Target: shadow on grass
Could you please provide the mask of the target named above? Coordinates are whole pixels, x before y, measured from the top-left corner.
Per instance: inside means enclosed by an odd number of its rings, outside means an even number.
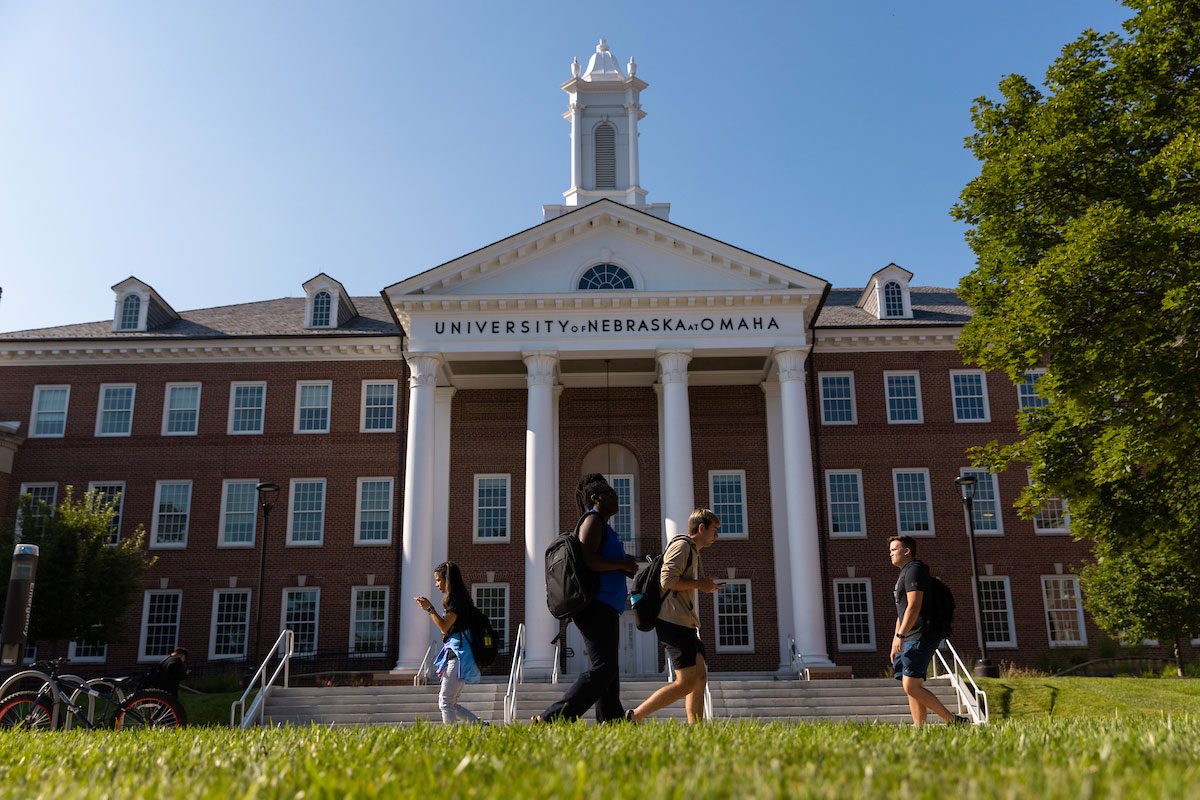
[[[999,702],[1000,717],[1003,719],[1011,716],[1011,704],[1013,692],[1013,688],[1007,684],[998,684],[998,692],[995,697]]]

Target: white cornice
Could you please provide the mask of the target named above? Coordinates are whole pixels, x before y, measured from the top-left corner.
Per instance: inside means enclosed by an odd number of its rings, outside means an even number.
[[[202,362],[283,362],[312,360],[331,361],[402,360],[401,337],[381,337],[309,341],[260,339],[218,342],[189,340],[176,342],[152,341],[103,342],[62,340],[42,342],[0,343],[0,365],[16,366],[51,363],[60,364],[91,364],[117,361],[151,363],[187,361]]]
[[[955,350],[962,327],[923,328],[889,327],[884,328],[836,329],[814,329],[814,352],[820,352],[933,351]]]

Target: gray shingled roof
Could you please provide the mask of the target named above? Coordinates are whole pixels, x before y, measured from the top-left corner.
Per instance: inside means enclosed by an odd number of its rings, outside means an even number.
[[[113,332],[111,320],[0,334],[0,341],[76,340],[179,339],[211,339],[241,337],[321,337],[354,335],[367,336],[395,335],[399,332],[381,296],[353,297],[354,304],[361,314],[337,329],[304,329],[306,298],[286,298],[181,312],[180,319],[144,332]]]
[[[913,319],[879,319],[855,305],[864,290],[860,288],[835,288],[830,291],[815,324],[815,328],[908,327],[920,326],[935,327],[952,327],[965,325],[972,317],[973,311],[952,289],[937,287],[909,287],[913,314]]]

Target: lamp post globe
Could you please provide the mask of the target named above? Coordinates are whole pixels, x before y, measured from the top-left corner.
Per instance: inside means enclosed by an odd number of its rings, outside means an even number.
[[[983,630],[980,603],[983,594],[978,571],[975,544],[975,534],[973,501],[978,480],[974,475],[956,477],[954,483],[960,490],[965,512],[974,592],[973,604],[978,644],[981,656],[973,670],[974,677],[999,677],[999,670],[989,659]]]

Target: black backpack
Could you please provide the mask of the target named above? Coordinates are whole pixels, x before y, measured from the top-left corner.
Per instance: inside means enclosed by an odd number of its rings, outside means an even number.
[[[944,639],[949,637],[952,630],[953,616],[956,606],[954,597],[948,586],[939,578],[931,575],[929,579],[928,590],[925,594],[925,599],[922,605],[922,614],[928,626],[928,631],[927,635],[931,638]]]
[[[469,642],[476,664],[481,667],[488,667],[495,661],[499,648],[499,639],[488,616],[477,608],[472,608],[472,619],[469,629],[470,638]]]
[[[568,619],[587,607],[596,597],[599,587],[599,575],[587,569],[584,563],[584,554],[578,534],[581,524],[588,515],[584,514],[573,531],[560,534],[545,552],[546,601],[551,614],[558,619]],[[602,539],[601,544],[602,549],[607,539]]]
[[[636,575],[629,601],[631,608],[635,611],[636,625],[640,631],[647,632],[654,629],[664,598],[660,577],[666,552],[653,558],[647,567]],[[687,562],[684,569],[685,574],[691,567],[693,554],[692,549],[689,545]],[[687,536],[681,535],[672,538],[668,545],[679,539],[687,539]]]

